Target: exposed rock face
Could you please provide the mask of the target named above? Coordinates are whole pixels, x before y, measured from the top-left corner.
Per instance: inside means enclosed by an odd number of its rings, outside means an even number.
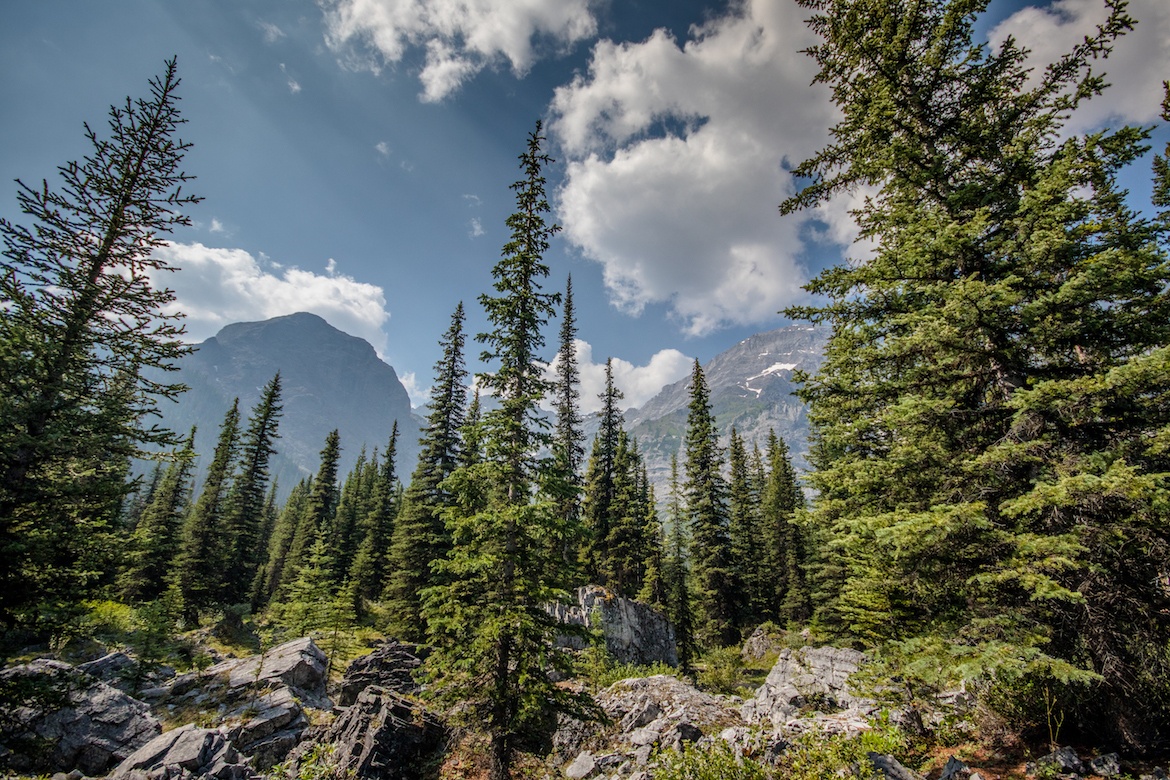
[[[197,728],[194,724],[189,724],[158,736],[126,758],[110,776],[109,780],[175,780],[179,778],[214,778],[218,780],[245,780],[256,776],[247,762],[230,743],[224,733],[218,730]]]
[[[844,711],[835,717],[840,728],[833,728],[834,720],[825,717],[823,725],[830,731],[854,731],[853,725],[864,727],[864,714],[873,709],[873,702],[855,695],[848,689],[848,679],[864,660],[862,654],[856,650],[830,647],[783,650],[775,665],[753,699],[742,706],[743,717],[748,723],[771,725],[775,731],[802,730],[810,724],[793,723],[804,707],[814,707],[818,709]]]
[[[383,780],[409,780],[420,777],[425,760],[437,750],[443,741],[446,732],[436,718],[408,699],[392,690],[378,686],[369,686],[359,693],[355,702],[336,719],[318,742],[333,746],[331,761],[341,772],[353,772],[355,778],[379,778]]]
[[[420,689],[413,676],[421,664],[416,646],[396,641],[388,641],[381,644],[369,654],[355,659],[346,671],[337,696],[338,706],[350,706],[356,701],[361,691],[372,685],[380,686],[400,694],[414,694]]]
[[[782,629],[771,628],[765,625],[761,625],[756,628],[744,643],[741,654],[745,661],[758,661],[773,653],[780,653],[785,647],[785,633]]]
[[[673,666],[678,665],[677,650],[673,628],[665,616],[649,606],[617,595],[602,586],[592,585],[579,588],[574,592],[578,603],[571,605],[554,605],[549,608],[557,619],[569,625],[588,626],[600,629],[605,639],[607,652],[614,658],[622,662],[643,665],[660,662]],[[558,645],[582,650],[586,645],[582,637],[566,637],[558,638]]]
[[[0,751],[9,767],[21,771],[70,771],[76,769],[87,775],[101,775],[160,733],[161,726],[146,704],[63,662],[39,659],[28,664],[1,671],[0,678],[5,684],[35,686],[41,693],[27,698],[16,711],[7,714],[20,731],[0,735],[8,752]]]

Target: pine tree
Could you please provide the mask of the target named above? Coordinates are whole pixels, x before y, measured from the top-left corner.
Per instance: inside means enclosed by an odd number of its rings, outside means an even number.
[[[223,522],[224,544],[226,549],[222,603],[237,604],[248,600],[251,588],[261,561],[261,553],[266,549],[261,540],[269,473],[268,466],[271,457],[276,451],[273,447],[283,409],[280,403],[281,387],[280,375],[278,371],[264,387],[259,401],[250,415],[248,425],[241,439],[239,465],[226,500]]]
[[[558,355],[555,363],[556,379],[553,394],[556,423],[552,446],[554,462],[553,478],[545,490],[558,498],[567,534],[565,538],[553,541],[566,563],[570,564],[570,584],[578,576],[577,567],[583,533],[581,522],[582,467],[584,456],[584,443],[583,421],[579,407],[580,383],[576,342],[577,329],[573,299],[571,276],[567,279],[563,302]]]
[[[253,609],[258,610],[264,607],[275,597],[283,583],[281,578],[286,570],[286,566],[295,536],[305,512],[311,485],[311,479],[302,479],[293,489],[276,519],[266,550],[266,563],[258,572],[253,585],[252,600]]]
[[[665,590],[667,595],[668,615],[674,625],[680,670],[685,677],[693,672],[691,664],[696,652],[694,637],[694,619],[689,581],[690,577],[688,559],[689,541],[687,531],[687,520],[680,487],[677,455],[671,455],[671,469],[670,494],[668,509],[671,526],[664,567]]]
[[[184,617],[188,623],[195,623],[199,612],[219,603],[218,598],[223,589],[223,567],[225,559],[222,520],[224,499],[227,492],[239,439],[239,422],[238,399],[234,399],[221,426],[220,433],[199,497],[184,525],[180,552],[175,562],[173,577],[182,598]]]
[[[18,185],[17,205],[32,224],[23,227],[0,218],[4,247],[0,263],[0,554],[0,620],[7,628],[40,626],[50,630],[76,610],[104,569],[116,515],[133,485],[125,479],[127,462],[150,448],[177,444],[177,436],[150,423],[158,398],[174,398],[183,388],[151,377],[188,351],[175,315],[166,313],[175,295],[151,275],[171,270],[154,252],[174,228],[191,224],[181,210],[199,200],[181,191],[191,178],[179,169],[188,144],[175,137],[180,124],[176,62],[167,61],[163,75],[150,81],[150,97],[110,108],[107,138],[84,126],[91,151],[83,160],[59,167],[62,187]]]
[[[1075,137],[1062,125],[1072,110],[1104,89],[1094,64],[1132,24],[1121,3],[1111,3],[1104,25],[1031,81],[1025,53],[1011,40],[995,51],[973,40],[980,1],[896,6],[862,0],[800,0],[817,14],[810,23],[823,42],[811,50],[842,114],[830,145],[795,170],[812,181],[782,208],[792,210],[865,184],[878,190],[855,218],[877,250],[867,261],[827,270],[808,286],[828,303],[791,313],[833,325],[822,370],[803,390],[818,437],[813,524],[830,544],[843,575],[841,593],[818,612],[823,624],[880,646],[902,673],[941,670],[921,684],[944,684],[960,670],[1001,682],[1022,676],[1039,685],[1081,683],[1093,704],[1077,706],[1084,729],[1133,746],[1147,743],[1168,727],[1170,623],[1163,619],[1170,595],[1159,583],[1170,548],[1161,484],[1170,473],[1165,444],[1170,423],[1170,303],[1165,221],[1143,219],[1129,208],[1116,176],[1142,154],[1149,131],[1127,127]]]
[[[668,602],[666,573],[666,553],[663,527],[658,514],[654,490],[649,478],[646,466],[643,459],[639,478],[640,502],[644,522],[642,533],[646,547],[642,566],[644,574],[641,589],[637,595],[638,601],[663,608]]]
[[[361,527],[363,539],[348,573],[355,618],[360,622],[366,618],[366,602],[375,600],[382,591],[389,561],[390,548],[399,509],[399,485],[395,470],[395,464],[399,432],[397,420],[394,421],[384,460],[379,468],[376,456],[369,470],[375,477],[370,487],[370,498]]]
[[[333,523],[339,492],[337,484],[338,464],[340,453],[339,431],[335,429],[327,435],[320,457],[319,469],[311,483],[303,511],[300,516],[278,578],[281,583],[290,583],[296,579],[299,571],[306,560],[314,540],[320,535],[328,542],[333,536]],[[332,555],[329,563],[335,564]],[[331,571],[331,575],[335,576],[336,572]]]
[[[422,591],[436,583],[432,563],[445,557],[450,548],[450,541],[440,513],[451,502],[442,485],[464,458],[462,430],[467,418],[464,408],[467,376],[464,357],[464,310],[461,302],[453,313],[450,326],[439,343],[443,353],[435,367],[436,380],[433,386],[427,425],[420,442],[421,448],[419,461],[405,494],[391,543],[385,597],[391,632],[402,639],[418,642],[425,640],[426,629],[422,617]]]
[[[583,508],[587,539],[584,556],[586,573],[591,581],[606,584],[610,552],[607,548],[611,534],[610,526],[615,496],[615,463],[619,438],[623,425],[623,417],[617,403],[625,396],[614,384],[612,358],[608,358],[605,371],[606,381],[604,391],[598,396],[602,401],[599,430],[595,438],[586,474]]]
[[[804,507],[804,499],[785,442],[770,430],[767,447],[768,473],[762,496],[762,537],[765,543],[765,559],[767,568],[773,574],[767,600],[769,617],[784,622],[799,622],[809,619],[811,611],[811,600],[804,569],[808,561],[805,541],[800,527],[796,522],[796,512]]]
[[[184,445],[168,468],[152,493],[151,501],[144,510],[129,539],[125,556],[125,567],[119,579],[119,589],[126,600],[132,603],[141,603],[158,599],[166,588],[170,566],[177,554],[183,519],[188,508],[191,490],[190,477],[195,457],[193,445],[196,430],[193,426]]]
[[[544,343],[541,328],[553,314],[558,295],[541,292],[541,280],[549,275],[543,257],[558,226],[546,224],[544,216],[550,209],[545,197],[543,169],[551,160],[540,150],[543,139],[539,122],[520,161],[525,177],[514,185],[518,210],[507,220],[513,234],[493,272],[497,296],[480,296],[492,330],[478,336],[485,347],[483,362],[497,364],[496,372],[479,376],[483,386],[494,393],[499,405],[484,415],[484,461],[456,472],[445,483],[452,491],[456,505],[446,513],[454,548],[439,566],[442,582],[426,592],[426,614],[434,651],[427,663],[436,693],[447,700],[460,701],[469,719],[486,727],[490,740],[492,779],[509,778],[514,752],[554,724],[556,713],[579,709],[581,698],[553,684],[554,675],[569,671],[569,659],[551,643],[562,629],[543,606],[568,595],[555,589],[565,565],[559,555],[553,555],[546,540],[560,536],[564,522],[553,499],[532,496],[548,466],[539,460],[541,449],[551,444],[537,406],[549,390],[539,352]],[[486,506],[469,512],[468,495],[476,504],[485,485],[489,493]]]
[[[722,473],[722,455],[709,398],[709,392],[701,366],[696,359],[691,380],[691,398],[688,409],[684,492],[691,536],[691,557],[696,585],[695,597],[698,614],[697,635],[707,646],[725,646],[737,641],[736,618],[742,602],[742,592],[732,569],[727,486]]]

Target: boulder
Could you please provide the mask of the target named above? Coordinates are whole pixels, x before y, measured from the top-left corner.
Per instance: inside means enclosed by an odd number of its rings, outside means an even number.
[[[1077,753],[1070,747],[1065,746],[1037,759],[1036,762],[1029,762],[1026,766],[1026,771],[1030,774],[1035,774],[1044,766],[1054,767],[1058,773],[1067,773],[1084,774],[1086,770]]]
[[[0,686],[28,692],[8,717],[15,728],[0,733],[5,761],[10,768],[22,771],[68,772],[76,769],[87,775],[101,775],[160,733],[161,726],[146,704],[63,662],[40,659],[0,672]]]
[[[360,693],[354,703],[340,714],[318,741],[331,750],[330,762],[341,773],[352,772],[355,778],[379,778],[383,780],[408,780],[421,777],[426,759],[439,749],[445,737],[445,729],[435,717],[410,700],[392,690],[378,686],[369,686]],[[306,755],[293,759],[299,764],[305,763]]]
[[[873,702],[851,693],[847,681],[863,661],[862,653],[851,649],[828,647],[806,647],[795,650],[784,649],[765,681],[752,699],[744,703],[742,710],[744,720],[750,724],[770,725],[778,732],[801,714],[802,709],[814,709],[826,712],[843,711],[861,715],[874,709]]]
[[[369,654],[355,659],[347,668],[337,696],[338,706],[349,706],[353,704],[362,690],[372,685],[379,686],[404,695],[413,695],[420,689],[413,676],[421,664],[417,646],[396,641],[388,641],[381,644]]]
[[[866,754],[868,760],[878,776],[884,780],[923,780],[922,776],[910,770],[903,765],[892,755],[884,755],[871,751]]]
[[[1102,777],[1115,777],[1121,775],[1121,771],[1120,759],[1117,753],[1108,753],[1090,759],[1088,763],[1089,769],[1091,773]]]
[[[593,585],[579,588],[575,591],[576,603],[568,605],[556,604],[547,608],[561,623],[595,628],[601,631],[609,654],[619,662],[644,665],[660,662],[673,666],[678,665],[677,650],[673,627],[664,615],[648,605],[619,596],[604,587]],[[557,646],[583,650],[586,644],[583,637],[566,635],[558,638]]]
[[[257,776],[244,757],[240,755],[221,730],[198,728],[192,723],[158,736],[126,758],[110,776],[108,780],[174,780],[178,778],[213,778],[217,780],[247,780]]]
[[[229,689],[237,689],[264,684],[275,685],[284,684],[305,693],[325,697],[327,657],[309,637],[302,637],[270,649],[259,655],[225,661],[209,668],[204,674],[210,677],[225,676]]]
[[[756,628],[744,643],[741,651],[741,655],[745,661],[758,661],[774,653],[780,653],[785,647],[785,631],[768,624],[763,624]]]

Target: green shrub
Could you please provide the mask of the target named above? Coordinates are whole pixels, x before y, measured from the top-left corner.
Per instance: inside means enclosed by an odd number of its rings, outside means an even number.
[[[855,765],[861,768],[863,773],[871,766],[867,756],[871,752],[881,754],[891,754],[905,763],[913,753],[910,741],[904,733],[887,722],[876,723],[872,729],[854,736],[828,735],[814,731],[804,733],[787,749],[781,758],[779,776],[787,780],[820,780],[837,775],[838,771]],[[880,777],[874,769],[859,776],[865,780]]]
[[[654,773],[655,780],[766,780],[772,775],[766,767],[750,759],[738,759],[726,742],[718,741],[700,747],[687,743],[681,752],[666,750],[657,754],[659,767]]]
[[[677,670],[659,661],[647,666],[619,662],[612,658],[601,645],[593,644],[578,654],[576,670],[578,676],[593,690],[601,690],[620,680],[638,677],[645,677],[662,674],[675,676]]]
[[[745,665],[738,647],[727,647],[707,651],[697,662],[697,680],[700,688],[713,692],[724,694],[738,694],[745,681]]]

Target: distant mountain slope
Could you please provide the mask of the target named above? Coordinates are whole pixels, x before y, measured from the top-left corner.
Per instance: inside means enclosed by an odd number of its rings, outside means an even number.
[[[199,344],[195,352],[179,361],[179,373],[168,376],[192,388],[175,403],[163,403],[164,423],[174,431],[185,432],[193,423],[199,426],[196,443],[202,469],[209,463],[221,422],[233,398],[239,397],[242,428],[264,385],[280,370],[284,411],[280,424],[273,471],[279,476],[283,495],[302,477],[315,472],[327,433],[338,427],[342,445],[341,476],[350,470],[362,447],[384,450],[394,421],[399,422],[398,473],[405,480],[413,469],[418,453],[419,422],[412,414],[408,395],[392,367],[382,361],[368,342],[338,330],[315,314],[298,313],[259,322],[228,324],[217,335]]]
[[[749,448],[756,442],[763,450],[770,428],[788,444],[798,469],[807,467],[808,423],[804,404],[791,393],[798,387],[791,381],[794,370],[813,372],[820,366],[828,329],[794,325],[754,335],[715,357],[703,368],[711,393],[712,408],[724,444],[733,425],[744,436]],[[665,495],[662,487],[668,483],[670,455],[677,452],[682,466],[687,410],[690,399],[690,376],[667,386],[640,409],[630,409],[625,415],[627,428],[638,440],[661,499]]]

